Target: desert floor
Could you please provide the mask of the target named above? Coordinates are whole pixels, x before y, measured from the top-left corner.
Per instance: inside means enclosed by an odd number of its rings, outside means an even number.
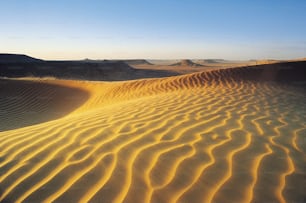
[[[117,82],[98,82],[46,79],[0,79],[0,202],[141,202],[165,203],[170,202],[234,202],[306,202],[306,170],[306,96],[304,87],[275,82],[243,80],[243,75],[217,70],[170,77]]]

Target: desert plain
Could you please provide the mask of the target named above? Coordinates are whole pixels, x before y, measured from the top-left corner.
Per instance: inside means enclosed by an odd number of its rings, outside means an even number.
[[[13,56],[21,59],[8,62],[11,56],[2,56],[1,66],[0,97],[0,202],[129,202],[133,203],[210,202],[251,202],[255,203],[270,202],[293,202],[301,203],[306,201],[306,65],[305,59],[287,61],[256,61],[232,62],[217,60],[148,61],[142,60],[112,61],[44,62],[22,56]]]

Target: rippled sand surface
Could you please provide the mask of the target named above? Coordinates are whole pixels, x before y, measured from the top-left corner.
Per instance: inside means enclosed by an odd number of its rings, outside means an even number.
[[[160,79],[150,79],[125,82],[91,82],[48,80],[36,82],[29,86],[25,86],[21,80],[1,80],[1,111],[0,136],[0,202],[151,202],[155,203],[176,202],[305,202],[306,170],[306,97],[305,90],[297,85],[294,86],[272,82],[239,80],[239,76],[220,71],[213,71]],[[23,84],[23,88],[18,91],[6,91],[14,82]],[[21,113],[31,107],[31,112]]]

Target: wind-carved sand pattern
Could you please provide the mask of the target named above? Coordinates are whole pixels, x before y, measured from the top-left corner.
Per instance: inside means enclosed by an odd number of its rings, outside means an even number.
[[[68,111],[66,116],[34,125],[0,132],[0,202],[152,202],[156,203],[173,202],[305,202],[306,168],[306,110],[305,105],[306,95],[297,87],[271,82],[258,82],[239,79],[244,72],[214,71],[160,79],[150,79],[113,83],[48,80],[39,83],[78,89],[82,92],[87,92],[88,98],[77,107]],[[25,91],[20,93],[26,98],[34,96],[33,92]],[[8,102],[11,110],[15,104],[16,112],[20,107],[18,101],[12,104]],[[41,103],[37,110],[48,106]],[[69,107],[69,99],[63,105]]]

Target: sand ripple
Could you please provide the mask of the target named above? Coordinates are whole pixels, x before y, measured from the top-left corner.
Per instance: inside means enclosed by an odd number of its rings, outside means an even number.
[[[64,104],[56,103],[62,112],[70,103],[74,104],[64,116],[55,120],[43,120],[38,124],[25,127],[12,124],[15,128],[0,133],[0,201],[7,202],[301,202],[305,201],[306,169],[306,110],[305,105],[306,95],[292,86],[270,82],[243,80],[241,75],[248,74],[242,69],[233,74],[229,71],[214,71],[167,78],[108,83],[61,81],[42,81],[40,85],[58,85],[68,88],[73,88],[86,93],[89,98],[77,107],[74,99],[69,100],[69,94]],[[32,103],[35,92],[22,91],[28,103],[16,100],[14,105],[6,103],[15,114],[33,105],[38,112],[49,112],[48,107],[45,103]],[[46,97],[51,97],[56,93],[45,91]],[[81,93],[72,96],[78,99]],[[5,129],[6,122],[0,126]]]

